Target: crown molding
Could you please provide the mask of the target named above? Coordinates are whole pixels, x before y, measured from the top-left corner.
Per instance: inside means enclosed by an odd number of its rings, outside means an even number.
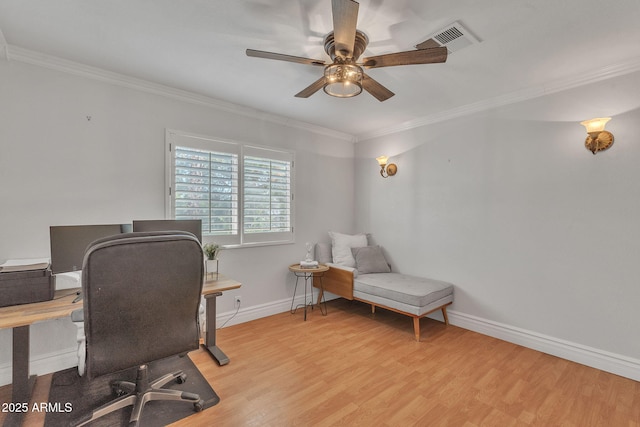
[[[276,115],[263,111],[223,101],[203,95],[183,90],[87,65],[11,45],[5,45],[4,49],[7,60],[20,62],[45,68],[139,91],[153,94],[180,101],[203,106],[273,123],[314,133],[354,143],[355,137],[349,134],[285,117]],[[0,32],[0,49],[2,49],[2,37]]]
[[[625,62],[604,67],[578,75],[548,82],[542,85],[532,87],[522,90],[443,111],[392,126],[356,135],[356,143],[374,138],[409,130],[436,123],[480,112],[494,108],[521,102],[582,86],[640,71],[640,56]]]
[[[536,86],[432,114],[384,128],[356,135],[346,133],[239,105],[223,101],[210,97],[117,73],[6,44],[0,29],[0,57],[10,61],[16,61],[51,69],[70,74],[165,97],[172,99],[216,109],[318,134],[353,143],[359,142],[465,116],[503,106],[525,101],[635,72],[640,71],[640,56],[625,62],[604,67],[578,75],[552,81]]]

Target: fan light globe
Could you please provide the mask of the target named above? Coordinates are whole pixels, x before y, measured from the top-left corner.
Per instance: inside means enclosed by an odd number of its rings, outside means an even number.
[[[362,92],[362,84],[363,72],[361,67],[353,64],[332,64],[324,68],[324,74],[327,82],[322,89],[329,95],[341,98],[354,97]]]

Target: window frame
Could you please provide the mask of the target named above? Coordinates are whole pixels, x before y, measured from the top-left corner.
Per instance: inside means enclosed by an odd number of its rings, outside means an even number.
[[[172,147],[181,146],[200,150],[221,152],[238,155],[238,179],[237,216],[238,232],[234,235],[218,235],[206,234],[203,230],[202,243],[215,242],[226,248],[234,248],[290,244],[295,243],[295,151],[229,140],[174,130],[166,129],[165,142],[165,186],[166,190],[165,205],[165,218],[170,219],[175,219],[175,200],[173,191],[175,180],[175,155]],[[289,231],[282,232],[244,233],[244,212],[245,202],[244,198],[245,170],[244,166],[245,156],[259,157],[266,159],[289,162],[289,190],[290,194],[289,207]]]

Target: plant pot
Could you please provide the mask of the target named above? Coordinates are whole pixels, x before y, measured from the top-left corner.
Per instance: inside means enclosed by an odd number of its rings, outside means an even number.
[[[205,261],[205,279],[208,280],[212,279],[217,280],[218,278],[219,260],[217,259],[208,259],[206,260]]]

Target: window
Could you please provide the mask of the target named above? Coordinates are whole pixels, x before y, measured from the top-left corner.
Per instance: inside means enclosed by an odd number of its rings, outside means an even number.
[[[271,244],[293,242],[293,154],[289,152],[167,131],[168,159],[167,163],[168,199],[167,208],[169,217],[177,219],[201,219],[203,226],[203,240],[213,240],[224,245]]]

